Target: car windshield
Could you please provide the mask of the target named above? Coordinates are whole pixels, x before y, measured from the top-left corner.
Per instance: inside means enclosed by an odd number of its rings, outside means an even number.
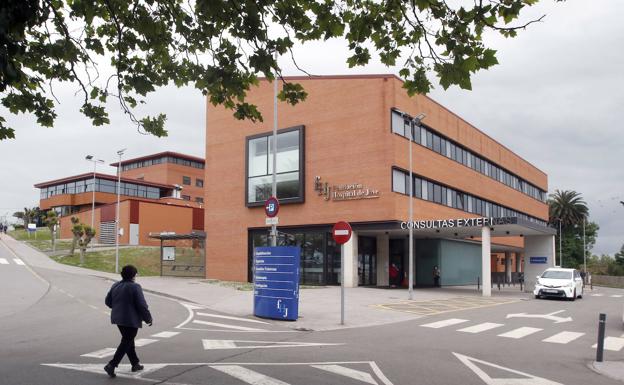
[[[558,271],[552,270],[554,271],[545,271],[542,276],[542,278],[555,279],[571,279],[572,277],[572,273],[568,271]]]

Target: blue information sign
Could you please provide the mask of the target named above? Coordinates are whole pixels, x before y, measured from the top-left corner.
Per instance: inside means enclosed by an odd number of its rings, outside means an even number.
[[[298,316],[299,282],[300,247],[256,247],[254,251],[254,316],[284,320],[297,320]]]
[[[530,264],[546,264],[547,262],[547,257],[543,256],[537,256],[535,257],[530,257]]]

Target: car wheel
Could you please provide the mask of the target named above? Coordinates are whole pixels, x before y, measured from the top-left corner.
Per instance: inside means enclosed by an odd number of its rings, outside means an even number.
[[[584,290],[583,288],[581,291],[581,294],[577,297],[581,299],[583,298]]]
[[[575,287],[573,294],[573,295],[570,299],[571,301],[575,301],[577,296],[576,292],[576,288]]]
[[[541,298],[540,295],[535,295],[535,299],[540,299]]]

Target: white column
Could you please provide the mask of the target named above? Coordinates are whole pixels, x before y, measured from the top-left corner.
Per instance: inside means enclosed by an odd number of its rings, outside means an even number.
[[[506,279],[505,283],[510,283],[511,281],[512,276],[511,261],[511,253],[509,252],[505,252],[505,275]]]
[[[351,238],[348,242],[344,244],[344,254],[345,252],[344,260],[345,262],[343,267],[345,274],[345,287],[358,287],[358,239],[356,232],[353,232]]]
[[[491,242],[490,229],[487,225],[482,228],[482,292],[482,296],[487,297],[491,297]]]
[[[389,286],[389,235],[384,233],[377,235],[377,262],[376,266],[377,274],[377,286]]]
[[[556,262],[555,249],[555,235],[535,235],[533,236],[525,236],[524,244],[524,263],[525,291],[530,292],[534,290],[535,283],[537,275],[541,275],[546,268],[554,267]],[[545,256],[546,259],[545,263],[542,263]],[[533,261],[530,260],[533,256]]]
[[[515,258],[516,272],[519,273],[522,271],[521,266],[521,262],[522,254],[517,252],[515,254]]]

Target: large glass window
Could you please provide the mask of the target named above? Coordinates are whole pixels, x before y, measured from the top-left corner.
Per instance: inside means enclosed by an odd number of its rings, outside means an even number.
[[[277,186],[277,196],[281,201],[302,202],[304,195],[302,172],[303,164],[303,146],[304,132],[302,126],[294,129],[287,129],[277,134],[276,176]],[[260,205],[272,194],[272,135],[267,134],[262,136],[250,137],[247,141],[247,205]]]

